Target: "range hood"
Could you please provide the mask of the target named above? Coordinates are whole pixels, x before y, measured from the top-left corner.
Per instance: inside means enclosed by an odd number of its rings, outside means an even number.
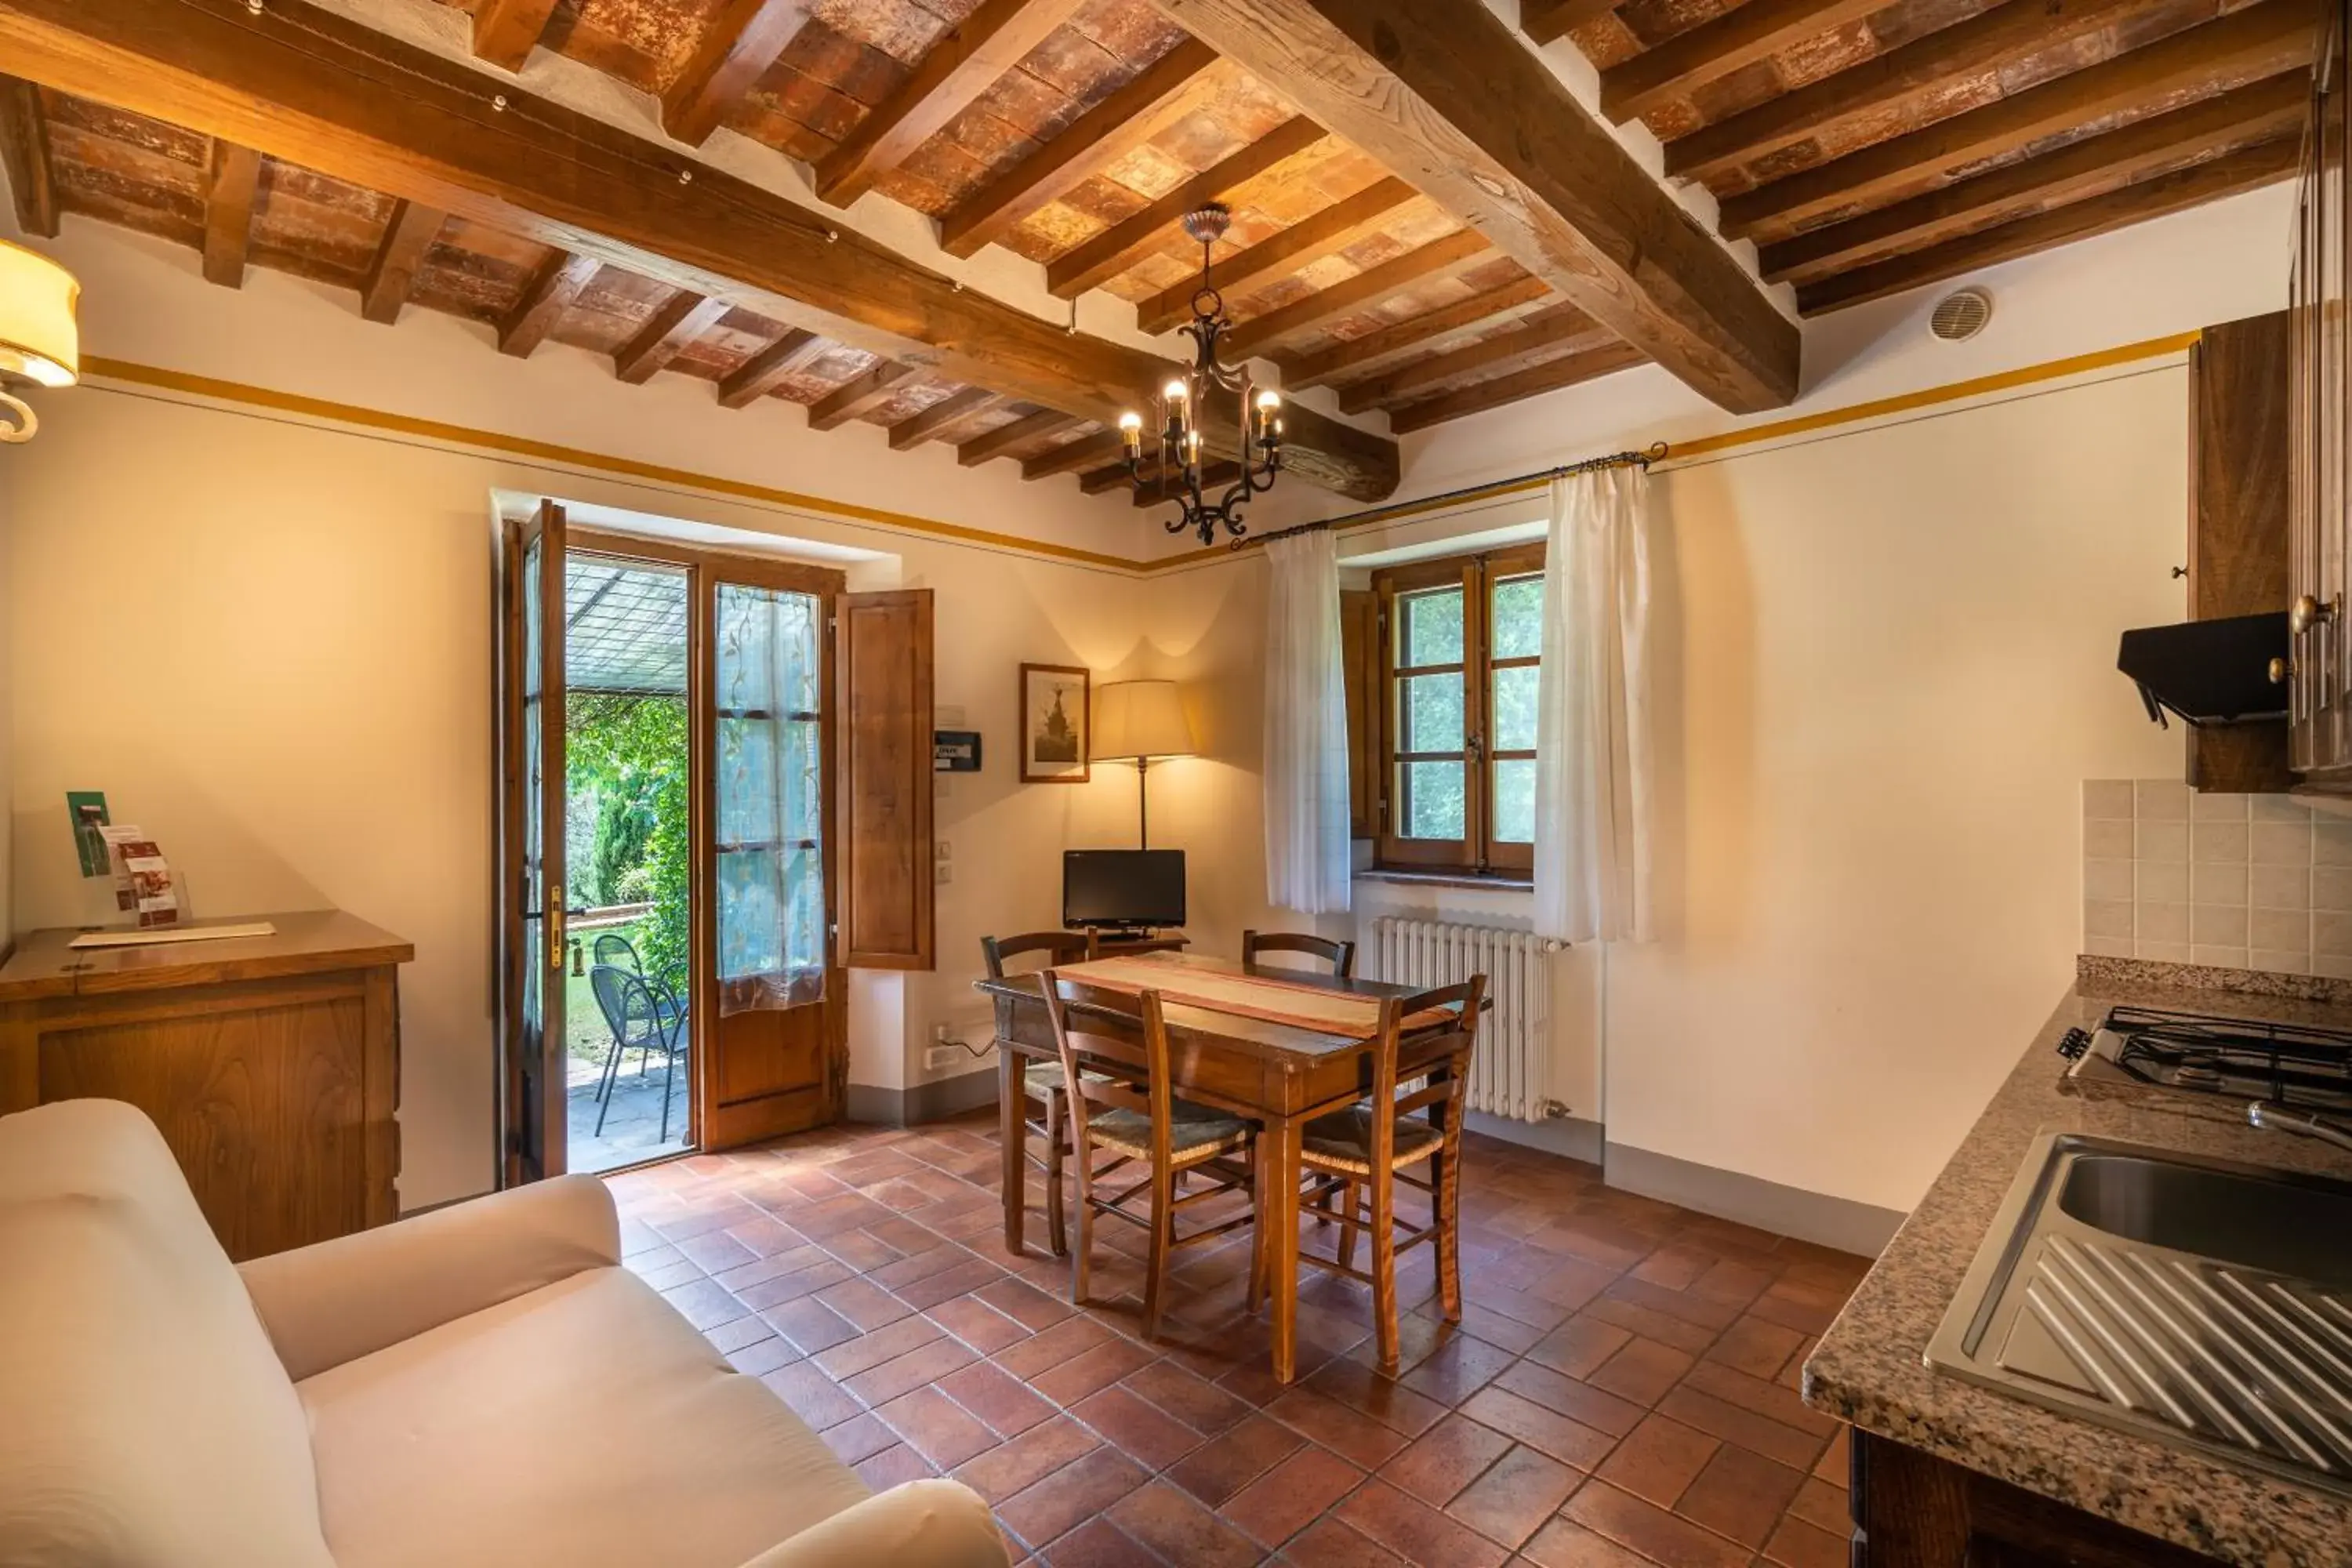
[[[2168,711],[2193,725],[2225,725],[2282,720],[2287,717],[2288,687],[2270,679],[2271,661],[2287,659],[2289,649],[2288,614],[2282,612],[2210,619],[2126,631],[2121,638],[2117,668],[2137,685],[2151,719],[2163,725]]]

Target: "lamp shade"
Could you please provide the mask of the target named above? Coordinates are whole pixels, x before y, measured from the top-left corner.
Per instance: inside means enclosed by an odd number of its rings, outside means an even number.
[[[42,254],[0,240],[0,374],[14,374],[51,388],[75,384],[79,374],[78,282],[66,269]]]
[[[1094,689],[1090,759],[1097,761],[1157,758],[1192,755],[1197,749],[1173,680],[1135,680],[1101,685]]]

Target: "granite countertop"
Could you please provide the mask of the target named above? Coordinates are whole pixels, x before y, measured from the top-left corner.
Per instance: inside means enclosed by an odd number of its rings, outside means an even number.
[[[2091,1028],[2118,1002],[2352,1028],[2352,990],[2343,984],[2087,959],[2070,991],[1814,1352],[1803,1373],[1806,1402],[1874,1433],[2230,1563],[2284,1568],[2352,1563],[2352,1500],[2043,1408],[1927,1369],[1922,1356],[2039,1132],[2070,1131],[2277,1167],[2352,1177],[2352,1155],[2320,1142],[2247,1128],[2235,1101],[2200,1104],[2195,1098],[2083,1093],[2063,1084],[2056,1043],[2069,1027]]]

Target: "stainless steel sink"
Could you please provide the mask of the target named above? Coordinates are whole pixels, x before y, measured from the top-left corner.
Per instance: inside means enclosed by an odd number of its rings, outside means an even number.
[[[2039,1137],[1926,1353],[1929,1366],[2057,1409],[2169,1442],[2186,1442],[2250,1464],[2352,1494],[2352,1183],[2171,1153],[2077,1134]]]

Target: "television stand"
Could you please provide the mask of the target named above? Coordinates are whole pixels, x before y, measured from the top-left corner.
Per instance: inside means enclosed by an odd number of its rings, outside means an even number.
[[[1121,956],[1164,951],[1181,951],[1189,945],[1189,940],[1179,930],[1159,934],[1146,928],[1098,929],[1090,933],[1095,953],[1099,956]]]

